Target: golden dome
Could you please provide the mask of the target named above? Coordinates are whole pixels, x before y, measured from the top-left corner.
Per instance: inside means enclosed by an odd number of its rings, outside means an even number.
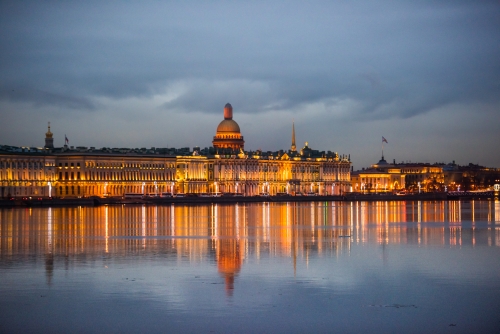
[[[221,121],[217,128],[217,133],[223,132],[225,133],[229,132],[234,133],[240,133],[240,128],[239,126],[234,120],[230,119],[223,119],[225,120]]]

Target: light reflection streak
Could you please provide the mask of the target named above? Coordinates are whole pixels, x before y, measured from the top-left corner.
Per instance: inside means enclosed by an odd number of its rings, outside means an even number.
[[[361,240],[359,241],[364,242],[366,241],[365,236],[365,223],[367,220],[367,213],[368,207],[367,209],[368,203],[369,202],[361,202]]]
[[[310,207],[310,221],[312,237],[312,242],[314,245],[315,241],[315,213],[314,202],[311,202]]]
[[[356,230],[355,228],[356,234],[356,242],[359,243],[360,241],[360,232],[359,234],[360,228],[360,208],[361,210],[360,203],[358,202],[356,202]],[[353,238],[352,236],[351,238]]]
[[[108,211],[108,206],[105,206],[105,252],[108,253],[109,253],[109,248],[108,244],[109,238],[109,231],[108,218],[109,220]]]
[[[219,226],[218,211],[219,206],[216,204],[215,203],[214,212],[215,212],[214,217],[214,222],[215,230],[214,228],[215,234],[215,239],[217,239],[219,235]]]
[[[269,207],[270,203],[268,202],[263,202],[262,205],[263,225],[263,242],[267,242],[269,241],[270,233],[270,209]]]
[[[475,205],[474,200],[471,200],[471,220],[474,225],[475,219]]]
[[[236,233],[236,239],[238,240],[240,239],[239,228],[239,209],[238,204],[235,204],[235,215]]]
[[[175,229],[175,206],[172,204],[170,207],[170,235],[172,236],[172,240],[175,241],[176,232]]]
[[[496,223],[500,222],[500,201],[497,199],[495,199],[495,201],[494,205],[495,209],[494,214],[495,218],[494,218]]]
[[[153,234],[155,237],[158,236],[158,206],[154,207],[154,217],[153,219],[154,223],[154,227]],[[156,244],[156,237],[155,239],[154,238]]]
[[[50,254],[52,251],[52,226],[53,222],[52,213],[52,209],[53,208],[49,207],[47,213],[47,221],[48,225],[47,230],[48,248]]]
[[[350,216],[349,223],[351,230],[350,234],[352,235],[352,231],[354,223],[354,219],[353,204],[351,201],[350,206]]]
[[[385,218],[385,223],[384,240],[384,244],[388,244],[389,240],[389,232],[388,234],[389,225],[388,227],[389,221],[389,212],[388,207],[389,203],[386,201],[385,203],[384,201],[385,207],[385,214],[384,212]]]
[[[146,245],[146,208],[144,204],[142,207],[141,223],[141,227],[142,245],[144,249]]]

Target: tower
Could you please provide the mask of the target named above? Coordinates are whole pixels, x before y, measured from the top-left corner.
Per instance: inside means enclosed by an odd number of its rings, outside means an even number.
[[[44,148],[48,149],[52,149],[54,148],[53,141],[53,135],[51,131],[50,130],[50,122],[48,122],[48,130],[46,133],[45,141],[45,145]]]
[[[294,121],[292,123],[292,137],[291,150],[292,152],[296,152],[295,136]]]

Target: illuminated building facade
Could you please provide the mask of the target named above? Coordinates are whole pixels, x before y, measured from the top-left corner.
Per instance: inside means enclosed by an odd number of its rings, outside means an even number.
[[[57,197],[122,196],[126,193],[159,194],[163,192],[180,193],[239,193],[246,196],[264,194],[341,194],[350,190],[351,164],[349,156],[341,156],[334,152],[313,150],[306,144],[300,151],[296,151],[294,123],[292,127],[292,145],[289,151],[244,151],[244,141],[238,125],[233,119],[232,107],[228,102],[224,109],[224,119],[219,125],[213,141],[213,147],[204,149],[144,148],[139,149],[79,147],[66,146],[55,148],[53,144],[54,139],[49,125],[44,148],[0,146],[0,197]]]
[[[441,163],[430,164],[428,163],[395,163],[397,162],[389,163],[383,157],[380,161],[369,168],[351,172],[351,185],[354,192],[371,193],[375,193],[392,192],[404,189],[413,192],[434,192],[459,191],[492,190],[494,185],[500,183],[500,169],[496,168],[488,168],[472,164],[465,166],[456,165],[455,162],[447,164]]]
[[[416,192],[422,191],[423,192],[442,191],[444,179],[443,174],[443,165],[433,165],[426,163],[401,163],[397,164],[394,160],[392,164],[387,162],[382,155],[381,160],[369,168],[358,171],[354,171],[351,176],[351,180],[353,191],[365,193],[377,193],[392,192],[404,189]]]

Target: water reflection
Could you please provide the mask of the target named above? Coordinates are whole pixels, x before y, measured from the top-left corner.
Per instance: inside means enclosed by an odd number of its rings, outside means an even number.
[[[498,308],[498,274],[500,243],[500,205],[499,201],[436,202],[416,201],[412,202],[365,202],[265,203],[226,205],[107,206],[99,207],[2,209],[0,216],[0,310],[5,315],[0,322],[13,332],[24,331],[74,331],[73,324],[91,319],[107,331],[147,332],[167,328],[174,332],[207,332],[212,329],[204,327],[214,319],[225,319],[214,331],[237,332],[242,323],[258,332],[307,332],[322,325],[317,332],[331,332],[333,327],[342,332],[373,332],[373,323],[382,332],[445,332],[450,323],[458,323],[456,332],[490,332],[499,325],[494,311]],[[393,305],[419,305],[404,310]],[[255,319],[263,319],[261,328]],[[468,327],[457,328],[467,321]]]
[[[295,265],[297,257],[307,259],[310,252],[321,255],[326,252],[333,254],[349,252],[352,243],[443,245],[455,246],[483,244],[490,246],[500,246],[500,233],[497,224],[500,220],[500,202],[496,201],[403,202],[299,203],[270,203],[227,205],[181,206],[116,206],[64,208],[12,209],[0,211],[0,259],[3,263],[15,256],[28,258],[34,254],[44,254],[47,282],[51,283],[55,257],[92,257],[103,253],[112,256],[134,253],[148,254],[160,251],[174,254],[179,258],[200,262],[209,259],[216,261],[218,272],[224,277],[227,293],[231,295],[235,280],[249,251],[258,259],[263,255],[269,256],[292,257]],[[482,223],[484,228],[477,229]]]

